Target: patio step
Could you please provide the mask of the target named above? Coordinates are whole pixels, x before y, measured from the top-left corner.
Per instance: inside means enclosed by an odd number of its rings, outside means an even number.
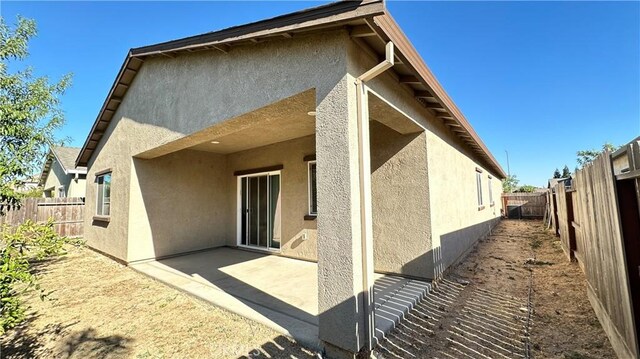
[[[374,298],[376,337],[379,343],[384,338],[386,334],[395,328],[398,323],[405,318],[408,312],[424,299],[431,289],[431,283],[429,282],[411,279],[395,276],[383,276],[375,280],[374,289]]]

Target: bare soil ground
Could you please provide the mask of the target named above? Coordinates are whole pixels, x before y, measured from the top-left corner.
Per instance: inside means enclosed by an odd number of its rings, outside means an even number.
[[[377,347],[375,354],[380,358],[527,358],[560,358],[564,359],[615,358],[613,351],[587,299],[584,276],[577,264],[567,260],[556,238],[543,229],[540,221],[503,221],[487,239],[481,241],[465,260],[453,269],[443,282]],[[48,300],[42,301],[35,295],[26,298],[31,314],[27,322],[0,338],[1,358],[250,358],[261,357],[284,358],[312,358],[313,354],[271,329],[195,299],[135,272],[87,249],[72,249],[70,255],[37,266],[43,288],[53,291]],[[531,307],[528,301],[531,282]]]
[[[312,358],[312,353],[302,348],[287,338],[269,328],[200,301],[162,284],[87,249],[71,248],[68,255],[38,266],[42,288],[53,291],[48,299],[42,302],[35,294],[25,298],[30,308],[30,317],[23,325],[10,331],[0,339],[0,358],[236,358],[241,357]]]
[[[616,357],[587,299],[585,278],[578,265],[567,260],[557,238],[543,228],[541,221],[516,221],[506,220],[501,223],[487,239],[482,240],[466,259],[450,271],[445,280],[419,305],[410,312],[408,316],[374,351],[378,358],[560,358],[564,359],[611,358]]]

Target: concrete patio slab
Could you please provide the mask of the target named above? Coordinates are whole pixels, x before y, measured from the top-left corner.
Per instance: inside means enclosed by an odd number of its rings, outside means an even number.
[[[310,262],[272,255],[223,247],[161,260],[141,262],[130,264],[133,269],[180,290],[225,309],[270,327],[295,339],[302,344],[312,349],[320,349],[321,345],[318,340],[318,301],[317,264]],[[430,289],[430,283],[395,276],[376,274],[374,293],[376,313],[376,335],[380,339],[398,323],[406,314]]]

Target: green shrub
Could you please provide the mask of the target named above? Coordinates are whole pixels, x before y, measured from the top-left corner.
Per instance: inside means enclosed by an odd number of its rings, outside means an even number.
[[[7,226],[1,227],[0,235],[0,336],[8,329],[17,326],[25,317],[25,309],[21,302],[20,295],[31,290],[39,291],[40,298],[44,299],[46,295],[43,289],[39,286],[36,275],[32,274],[31,265],[34,261],[39,261],[54,256],[66,254],[64,247],[65,243],[79,244],[78,240],[71,240],[60,236],[54,231],[52,219],[42,225],[28,220],[14,228]]]

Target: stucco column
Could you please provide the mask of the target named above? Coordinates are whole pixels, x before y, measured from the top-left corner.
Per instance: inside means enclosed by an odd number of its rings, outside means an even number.
[[[347,357],[360,350],[365,343],[365,327],[367,316],[363,309],[363,279],[361,235],[361,216],[362,200],[360,194],[356,92],[353,78],[347,75],[331,89],[317,92],[316,132],[317,183],[318,205],[318,263],[319,337],[324,343],[329,357]],[[370,190],[366,195],[370,196]]]

